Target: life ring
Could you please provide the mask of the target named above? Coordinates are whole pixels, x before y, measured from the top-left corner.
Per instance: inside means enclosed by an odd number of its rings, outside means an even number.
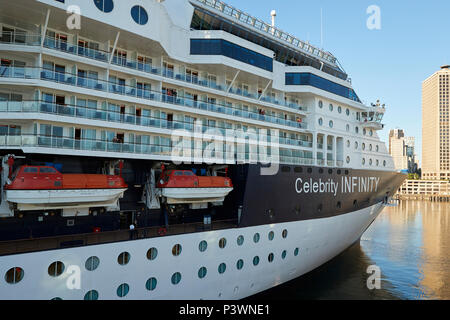
[[[164,227],[162,227],[158,229],[158,235],[161,236],[165,236],[167,233],[167,229]]]

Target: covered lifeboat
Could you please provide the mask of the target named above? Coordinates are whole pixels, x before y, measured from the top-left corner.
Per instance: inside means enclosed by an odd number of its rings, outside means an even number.
[[[219,202],[223,202],[225,198],[233,189],[233,187],[231,179],[226,177],[208,176],[198,176],[189,170],[169,170],[162,173],[157,186],[161,192],[161,196],[166,198],[168,204],[183,203],[198,203]]]
[[[12,182],[5,185],[6,196],[6,200],[17,205],[19,210],[35,210],[56,209],[104,206],[114,205],[127,189],[128,187],[121,176],[97,174],[62,174],[53,167],[45,166],[21,166],[12,177]]]

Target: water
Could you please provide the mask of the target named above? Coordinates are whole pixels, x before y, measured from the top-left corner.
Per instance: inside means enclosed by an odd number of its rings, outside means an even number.
[[[366,300],[379,299],[450,299],[450,203],[445,203],[414,201],[404,201],[397,207],[386,208],[362,237],[360,243],[356,244],[331,261],[310,273],[300,278],[255,296],[256,299],[278,300],[319,299],[362,299]],[[368,290],[367,285],[367,280],[370,275],[367,271],[367,266],[375,265],[381,268],[381,290]]]

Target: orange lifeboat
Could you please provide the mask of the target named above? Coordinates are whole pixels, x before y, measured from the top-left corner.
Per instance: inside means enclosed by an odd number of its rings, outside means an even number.
[[[88,206],[92,207],[110,204],[116,202],[121,197],[128,187],[121,176],[106,175],[98,174],[62,174],[53,167],[45,166],[21,166],[12,177],[13,181],[5,186],[6,196],[6,200],[17,205],[20,210],[33,210],[50,208],[55,209],[73,207]]]
[[[213,202],[222,202],[227,195],[233,190],[233,187],[231,179],[226,177],[206,176],[197,176],[190,170],[169,170],[163,172],[157,185],[157,186],[161,191],[161,195],[166,198],[168,203],[190,203]]]

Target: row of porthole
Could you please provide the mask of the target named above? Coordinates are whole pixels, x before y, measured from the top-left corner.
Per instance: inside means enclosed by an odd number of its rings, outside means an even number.
[[[330,112],[333,112],[334,108],[333,104],[329,104],[329,108]],[[339,105],[337,109],[339,114],[343,113],[342,112],[342,107],[340,106]],[[320,100],[318,104],[321,109],[323,108],[323,102]],[[350,115],[350,111],[347,107],[346,111],[346,115],[348,116]]]
[[[342,209],[342,203],[341,201],[337,201],[336,204],[336,208],[338,209]],[[319,204],[317,208],[317,212],[322,212],[323,208],[323,204]],[[356,207],[358,206],[358,202],[359,201],[355,200],[353,202],[353,207],[357,208]],[[294,208],[295,211],[299,211],[297,212],[300,213],[300,206],[296,206],[298,207]]]
[[[356,150],[358,149],[359,145],[359,144],[356,140],[354,146]],[[366,148],[366,144],[364,143],[362,143],[362,149],[364,152]],[[369,144],[369,151],[372,151],[373,149],[373,148],[372,144]],[[351,142],[350,144],[350,140],[347,140],[347,147],[350,148]],[[375,148],[376,152],[379,152],[379,145],[376,145]]]
[[[129,292],[130,286],[126,283],[122,283],[124,284],[119,285],[116,291],[117,297],[125,297]],[[150,277],[146,282],[145,286],[148,291],[152,291],[156,289],[158,280],[154,277]],[[99,296],[98,291],[94,290],[90,290],[84,295],[84,300],[98,300]],[[181,282],[182,276],[180,272],[177,272],[172,275],[171,280],[171,284],[176,285]],[[198,271],[198,279],[204,279],[208,272],[207,268],[203,266]],[[224,274],[227,267],[225,263],[221,263],[218,267],[218,274]],[[240,258],[236,263],[236,270],[242,270],[244,266],[244,261]],[[258,266],[260,262],[260,256],[255,256],[252,261],[254,266]],[[269,263],[271,263],[274,261],[275,257],[274,253],[270,253],[267,258]],[[284,249],[280,257],[284,260],[287,256],[287,251]],[[299,256],[299,248],[294,248],[294,256]],[[60,300],[60,298],[54,298],[54,300]]]
[[[350,160],[350,156],[347,156],[346,158],[346,162],[349,163],[350,163],[351,159]],[[366,159],[364,158],[362,158],[362,165],[365,165],[366,163]],[[373,159],[369,159],[369,165],[372,166],[373,164]],[[376,166],[380,166],[380,164],[379,159],[376,159]],[[383,162],[383,166],[386,167],[387,163],[387,162],[385,159]]]
[[[286,173],[291,172],[291,168],[287,166],[282,166],[281,171]],[[301,167],[295,167],[294,170],[295,173],[303,173],[303,168]],[[307,170],[307,173],[311,174],[313,171],[313,170],[310,166]],[[337,169],[336,172],[339,175],[341,175],[343,171],[341,169]],[[318,172],[322,174],[324,171],[324,169],[319,167]],[[329,168],[331,169],[328,169],[328,172],[330,175],[333,174],[333,169]],[[349,171],[347,170],[344,171],[345,175],[349,175]]]
[[[15,267],[8,270],[5,276],[6,283],[14,284],[19,282],[23,279],[24,273],[23,269],[19,267]],[[48,274],[53,277],[58,277],[64,272],[65,268],[64,262],[59,261],[51,263],[48,269]],[[86,259],[85,266],[86,270],[93,271],[98,268],[100,262],[99,257],[93,256]],[[120,265],[127,265],[131,259],[130,253],[126,252],[121,252],[118,257],[117,260]],[[155,260],[158,254],[158,250],[154,247],[147,250],[147,258],[150,260]],[[172,254],[175,256],[179,256],[182,251],[182,246],[179,244],[175,244],[172,249]],[[208,244],[204,240],[199,243],[199,251],[202,252],[206,251]],[[227,239],[222,237],[219,241],[219,247],[223,249],[226,245]],[[244,242],[244,236],[240,235],[237,239],[237,245],[242,246]],[[260,240],[260,234],[255,232],[253,239],[254,243],[258,243]],[[271,241],[274,239],[275,235],[274,231],[270,231],[267,238]],[[287,239],[288,232],[285,228],[282,232],[282,237]]]

